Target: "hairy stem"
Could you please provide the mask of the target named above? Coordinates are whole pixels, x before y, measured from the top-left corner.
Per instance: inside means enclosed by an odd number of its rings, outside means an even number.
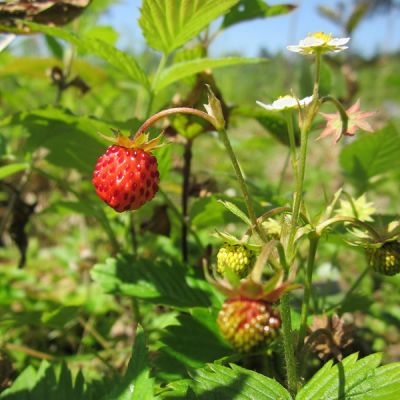
[[[299,171],[298,178],[296,184],[296,189],[294,194],[294,198],[293,211],[287,249],[287,256],[290,264],[292,260],[294,255],[294,243],[300,211],[302,200],[302,196],[307,154],[308,136],[308,130],[304,125],[301,134],[300,161]]]
[[[295,396],[297,389],[297,384],[298,380],[296,362],[294,352],[293,335],[291,323],[291,319],[289,301],[289,295],[285,294],[280,301],[280,308],[282,323],[283,342],[285,362],[286,367],[287,383],[288,389],[292,396]]]
[[[310,239],[310,243],[305,273],[305,277],[304,294],[301,312],[300,325],[298,343],[298,349],[300,350],[303,345],[304,340],[306,332],[307,324],[307,320],[309,309],[309,305],[312,292],[312,280],[315,258],[319,240],[319,236],[315,236]]]

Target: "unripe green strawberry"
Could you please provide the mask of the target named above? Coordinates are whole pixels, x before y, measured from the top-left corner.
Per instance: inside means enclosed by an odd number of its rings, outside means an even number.
[[[261,300],[240,297],[231,299],[225,301],[220,312],[217,320],[222,336],[228,341],[239,351],[244,352],[248,352],[276,336],[277,332],[281,325],[281,320],[278,312],[273,309],[271,303]]]
[[[243,245],[233,245],[226,243],[218,250],[217,259],[217,270],[221,275],[225,274],[227,270],[231,270],[235,272],[241,279],[247,276],[253,267],[256,258],[255,256],[255,252],[249,249]]]
[[[153,198],[158,190],[159,179],[159,175],[156,158],[150,153],[140,148],[127,148],[116,145],[112,145],[107,150],[98,160],[93,175],[93,184],[99,197],[116,211],[121,212],[129,210],[135,210]]]
[[[377,272],[388,276],[392,276],[400,272],[400,242],[393,241],[384,243],[381,247],[377,248],[367,248],[367,254],[369,265]]]

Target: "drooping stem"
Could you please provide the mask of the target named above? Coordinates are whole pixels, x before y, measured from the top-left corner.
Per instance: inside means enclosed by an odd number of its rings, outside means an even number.
[[[252,202],[238,161],[232,147],[225,129],[221,127],[218,121],[212,116],[202,111],[187,107],[179,107],[175,108],[167,109],[157,113],[146,120],[134,135],[134,140],[142,134],[152,125],[161,119],[176,114],[187,114],[196,116],[207,121],[216,128],[228,154],[231,160],[237,179],[243,195],[248,213],[253,227],[263,241],[267,241],[266,235],[258,223]]]
[[[334,104],[339,113],[341,118],[342,124],[340,135],[336,138],[336,142],[338,142],[341,137],[347,133],[349,119],[346,111],[343,106],[337,99],[332,96],[325,96],[321,98],[321,104],[326,102],[330,102]]]
[[[314,265],[315,258],[319,240],[319,236],[314,236],[310,238],[310,243],[309,247],[308,256],[305,273],[304,294],[301,312],[300,323],[299,335],[298,342],[298,349],[300,350],[303,345],[304,340],[306,332],[307,325],[307,321],[309,309],[309,305],[312,292],[312,280]]]
[[[283,344],[287,378],[287,385],[289,391],[294,397],[297,391],[297,385],[298,379],[296,362],[294,352],[293,335],[291,323],[291,319],[289,301],[289,295],[285,294],[280,301],[280,309],[282,321]]]
[[[134,139],[138,138],[142,134],[148,130],[150,126],[151,126],[161,119],[162,119],[175,114],[188,114],[197,116],[200,118],[204,119],[214,126],[215,122],[215,119],[206,113],[202,111],[193,108],[187,107],[175,107],[177,108],[172,108],[160,111],[152,116],[146,120],[134,135]]]
[[[226,132],[225,129],[221,129],[218,131],[221,141],[222,141],[229,156],[237,178],[240,188],[242,192],[248,213],[253,228],[264,242],[268,241],[265,233],[261,227],[258,223],[257,219],[251,199],[239,163],[231,145],[230,141]]]
[[[331,218],[323,222],[316,227],[316,234],[321,235],[324,230],[325,229],[330,226],[337,223],[342,222],[346,222],[354,226],[367,230],[375,239],[380,240],[380,236],[378,232],[376,231],[374,227],[356,218],[344,216],[338,216]]]
[[[189,223],[190,225],[189,216],[189,197],[191,165],[192,157],[192,149],[193,141],[188,139],[184,146],[184,153],[183,160],[184,158],[183,173],[182,194],[181,201],[183,218],[182,225],[182,235],[181,239],[182,253],[182,258],[184,262],[188,262],[188,243]]]

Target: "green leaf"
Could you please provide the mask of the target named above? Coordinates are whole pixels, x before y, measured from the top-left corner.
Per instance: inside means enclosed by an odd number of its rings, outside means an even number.
[[[222,23],[222,28],[226,28],[233,25],[241,22],[250,20],[258,18],[264,18],[276,16],[288,13],[295,9],[297,7],[295,5],[289,4],[269,5],[264,2],[264,0],[240,0],[225,16]]]
[[[246,224],[250,226],[252,226],[252,224],[248,216],[240,209],[233,203],[228,201],[219,200],[218,202],[221,204],[228,210],[235,215],[240,219]]]
[[[222,15],[238,2],[238,0],[204,0],[200,1],[186,0],[145,0],[142,2],[141,15],[139,21],[144,36],[149,46],[166,54],[170,54],[174,50],[180,47],[192,39],[205,28],[215,19]]]
[[[199,306],[209,307],[212,304],[220,304],[219,300],[216,296],[213,288],[206,281],[191,274],[189,270],[175,262],[170,265],[163,261],[140,260],[136,260],[132,257],[126,256],[120,256],[116,258],[108,258],[104,264],[96,264],[91,271],[92,278],[108,293],[117,294],[145,299],[150,302],[157,304],[163,304],[183,308],[189,308]]]
[[[72,399],[77,400],[89,399],[93,396],[87,396],[88,392],[84,394],[84,385],[80,382],[82,376],[73,383],[72,378],[72,374],[65,364],[61,364],[61,372],[57,374],[54,366],[49,364],[47,361],[43,361],[40,366],[37,372],[31,365],[21,373],[14,382],[12,386],[1,393],[0,400],[40,400],[47,399],[68,400]]]
[[[260,107],[253,106],[255,107],[238,107],[233,110],[232,115],[235,115],[249,118],[253,118],[257,120],[271,135],[281,143],[289,147],[289,141],[286,122],[285,118],[280,113],[272,112],[265,110]],[[299,131],[297,127],[295,127],[295,131],[296,145],[299,145],[300,141],[299,142],[300,135]]]
[[[196,370],[192,374],[192,382],[185,380],[182,385],[177,385],[176,382],[166,387],[173,389],[177,387],[175,399],[184,398],[203,399],[230,399],[243,400],[247,399],[268,400],[291,400],[292,398],[287,390],[281,384],[274,380],[258,373],[238,366],[234,364],[230,364],[230,368],[216,364],[210,364],[204,368]],[[185,385],[190,387],[196,395],[192,397],[187,397],[187,392],[183,397],[182,394]],[[170,397],[171,393],[165,392],[165,397]]]
[[[66,110],[52,107],[47,108],[16,114],[1,121],[0,126],[4,127],[9,126],[21,125],[26,129],[29,135],[26,144],[26,151],[33,151],[40,147],[48,148],[49,152],[46,157],[47,161],[57,166],[65,168],[74,168],[90,175],[97,159],[105,149],[104,140],[98,135],[98,131],[106,133],[112,128],[134,128],[140,124],[136,120],[122,123],[101,121],[95,118],[81,116],[77,116]]]
[[[255,58],[233,57],[226,57],[228,58],[217,59],[201,58],[177,63],[164,70],[155,84],[154,90],[157,92],[171,84],[184,78],[203,71],[207,69],[238,65],[249,64],[256,64],[268,61],[264,58]]]
[[[99,57],[123,73],[134,81],[139,83],[145,87],[149,88],[149,82],[146,75],[134,58],[114,47],[108,43],[100,39],[90,38],[80,38],[74,34],[64,29],[42,25],[30,22],[24,21],[33,31],[40,32],[62,39],[76,46],[80,50],[85,53],[93,54]]]
[[[150,375],[150,371],[148,363],[148,356],[143,329],[138,326],[131,358],[128,366],[127,371],[121,382],[117,384],[110,394],[107,395],[102,399],[107,400],[149,400],[153,399],[153,388],[154,382]]]
[[[160,340],[161,346],[160,351],[162,354],[160,361],[164,366],[163,370],[168,370],[168,360],[172,359],[171,366],[173,366],[175,359],[181,365],[180,368],[183,372],[187,367],[196,368],[202,367],[207,363],[226,356],[232,353],[232,349],[222,338],[219,333],[219,329],[216,322],[217,315],[208,309],[200,308],[196,308],[191,311],[191,315],[183,314],[178,317],[178,324],[169,326],[163,330]],[[157,360],[156,365],[160,365]]]
[[[400,394],[400,363],[395,363],[380,367],[381,358],[381,354],[373,354],[361,359],[357,360],[358,354],[356,353],[347,357],[341,362],[334,365],[332,360],[325,364],[298,393],[296,400],[315,400],[358,399],[362,400],[383,399],[389,400],[399,398]]]
[[[364,192],[371,184],[373,178],[380,177],[388,173],[400,170],[400,132],[396,129],[394,125],[390,124],[374,134],[366,134],[360,137],[355,141],[344,148],[340,155],[340,162],[345,174],[353,184],[360,192]]]
[[[0,180],[5,178],[16,173],[24,170],[28,168],[30,164],[26,163],[13,163],[15,164],[11,164],[0,167]]]
[[[62,60],[64,52],[62,45],[54,38],[52,36],[46,35],[45,36],[45,41],[49,49],[54,56],[58,59]]]

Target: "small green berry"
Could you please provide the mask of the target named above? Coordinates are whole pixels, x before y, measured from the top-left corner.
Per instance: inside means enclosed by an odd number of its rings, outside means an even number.
[[[228,269],[234,272],[240,277],[238,278],[243,278],[247,276],[253,268],[256,257],[255,256],[255,252],[251,250],[243,245],[233,245],[226,243],[218,250],[217,259],[217,270],[221,275],[225,275]]]
[[[374,271],[388,276],[392,276],[400,272],[400,242],[385,242],[381,247],[377,248],[367,248],[367,255],[369,264]]]

